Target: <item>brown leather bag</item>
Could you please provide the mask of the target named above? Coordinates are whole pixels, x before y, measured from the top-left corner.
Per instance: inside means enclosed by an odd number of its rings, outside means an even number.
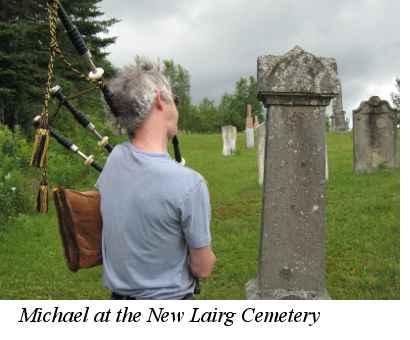
[[[75,272],[83,268],[88,268],[102,264],[101,238],[102,234],[102,219],[100,211],[100,194],[96,191],[90,191],[84,192],[58,187],[53,190],[53,197],[57,212],[60,233],[68,266],[71,271]]]

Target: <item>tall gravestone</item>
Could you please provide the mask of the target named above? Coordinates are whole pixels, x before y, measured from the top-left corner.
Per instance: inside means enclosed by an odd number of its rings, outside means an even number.
[[[263,185],[264,177],[264,171],[265,149],[265,142],[266,128],[265,123],[261,123],[263,124],[259,124],[257,128],[255,128],[256,134],[257,157],[258,178],[258,182],[261,187]],[[328,157],[327,146],[325,146],[325,178],[327,182],[329,178],[328,161]]]
[[[382,166],[392,168],[397,166],[396,149],[396,135],[397,131],[396,124],[396,112],[390,105],[388,101],[382,100],[377,96],[373,96],[368,100],[361,103],[358,109],[353,111],[353,135],[354,157],[354,172],[374,172]]]
[[[343,110],[342,91],[342,87],[340,79],[336,79],[337,85],[337,94],[336,98],[332,101],[333,116],[331,118],[331,130],[335,132],[344,132],[348,130],[347,121],[346,122],[345,111]]]
[[[329,179],[329,173],[328,158],[328,154],[327,145],[325,141],[325,180],[328,181]]]
[[[231,125],[227,125],[222,127],[223,150],[222,153],[224,156],[228,156],[233,154],[235,152],[236,148],[236,143],[237,129],[236,127]]]
[[[258,58],[257,77],[258,96],[267,109],[266,130],[266,148],[263,195],[262,221],[258,273],[256,279],[248,282],[246,289],[248,299],[322,299],[327,297],[325,285],[324,243],[325,231],[324,199],[325,179],[325,125],[323,109],[337,93],[336,84],[335,60],[330,58],[319,58],[296,46],[284,56],[265,55]]]
[[[247,104],[246,107],[247,116],[246,117],[246,147],[249,148],[253,148],[254,146],[254,129],[252,113],[252,106],[249,104]]]
[[[263,185],[264,175],[264,170],[265,148],[265,136],[266,128],[265,123],[263,123],[258,125],[256,129],[256,133],[257,153],[258,177],[258,182],[261,187]]]
[[[327,182],[329,179],[329,171],[328,160],[328,156],[327,143],[325,146],[325,178]],[[331,100],[329,105],[325,107],[322,107],[322,113],[324,117],[325,120],[325,122],[327,118],[326,117],[330,116],[330,118],[332,118],[334,117],[329,115],[329,114],[332,103],[334,99],[332,100]],[[327,131],[326,126],[326,122],[325,125],[325,131]]]

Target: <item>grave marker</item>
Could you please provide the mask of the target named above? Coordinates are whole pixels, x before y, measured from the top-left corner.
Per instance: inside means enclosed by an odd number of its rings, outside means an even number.
[[[259,263],[257,279],[249,282],[246,287],[248,299],[320,299],[327,298],[325,284],[324,239],[325,217],[324,213],[325,165],[325,126],[323,109],[337,93],[336,74],[336,60],[329,58],[319,58],[305,51],[298,46],[282,56],[267,55],[258,58],[258,95],[267,109],[266,130],[266,148],[263,195],[262,224],[261,233]]]
[[[386,100],[381,100],[378,96],[373,96],[368,100],[361,103],[358,109],[353,111],[353,138],[354,160],[354,171],[358,173],[361,172],[372,172],[376,171],[382,166],[393,168],[397,166],[396,149],[396,136],[397,132],[396,121],[396,112]]]

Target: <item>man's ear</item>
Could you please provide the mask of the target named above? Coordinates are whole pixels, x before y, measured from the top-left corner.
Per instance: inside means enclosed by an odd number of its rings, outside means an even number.
[[[164,107],[163,99],[162,98],[159,90],[156,90],[154,104],[155,108],[160,111],[163,111]]]

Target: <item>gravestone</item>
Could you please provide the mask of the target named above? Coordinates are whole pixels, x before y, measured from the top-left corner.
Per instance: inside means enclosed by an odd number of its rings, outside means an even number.
[[[246,285],[248,299],[322,299],[328,297],[325,286],[324,240],[325,230],[324,198],[325,180],[325,125],[323,109],[337,93],[336,82],[336,60],[329,58],[319,58],[296,46],[283,56],[266,55],[258,58],[257,75],[257,86],[258,96],[267,109],[266,130],[266,147],[263,195],[262,224],[257,278]]]
[[[327,145],[325,142],[325,180],[328,181],[329,179],[329,175],[328,158],[328,154]]]
[[[263,185],[264,175],[264,170],[265,148],[265,134],[266,128],[265,123],[263,123],[258,125],[256,129],[256,133],[257,153],[258,177],[258,182],[261,187]]]
[[[390,105],[388,101],[382,100],[376,96],[372,96],[368,101],[364,101],[360,104],[359,108],[353,111],[353,138],[354,160],[354,171],[358,173],[363,172],[374,172],[382,166],[392,168],[397,166],[396,151],[396,135],[397,131],[396,124],[396,112]]]
[[[344,132],[348,130],[348,127],[345,115],[345,111],[343,109],[342,92],[342,88],[340,79],[336,79],[337,85],[337,89],[338,93],[335,99],[333,101],[332,99],[332,104],[333,116],[331,116],[331,131],[336,132]]]
[[[329,179],[329,172],[328,159],[328,155],[327,144],[325,144],[325,178],[327,182]],[[329,105],[325,107],[322,107],[322,111],[324,116],[325,121],[329,115],[330,118],[334,118],[328,114],[331,110],[332,103],[334,99],[332,99]],[[326,127],[326,123],[325,125],[325,129],[327,132]]]
[[[264,171],[265,149],[265,138],[266,132],[265,134],[266,128],[265,123],[261,123],[263,124],[259,124],[257,128],[255,128],[256,132],[257,157],[258,177],[258,182],[261,187],[263,185],[264,175]],[[328,161],[327,144],[325,147],[326,152],[325,155],[325,178],[327,182],[329,178]]]
[[[252,112],[252,106],[249,104],[247,104],[246,109],[247,114],[246,119],[246,147],[249,148],[253,148],[254,146],[254,130]]]
[[[222,127],[223,148],[222,155],[227,156],[231,155],[235,152],[236,148],[236,144],[237,128],[234,126],[228,125]]]

